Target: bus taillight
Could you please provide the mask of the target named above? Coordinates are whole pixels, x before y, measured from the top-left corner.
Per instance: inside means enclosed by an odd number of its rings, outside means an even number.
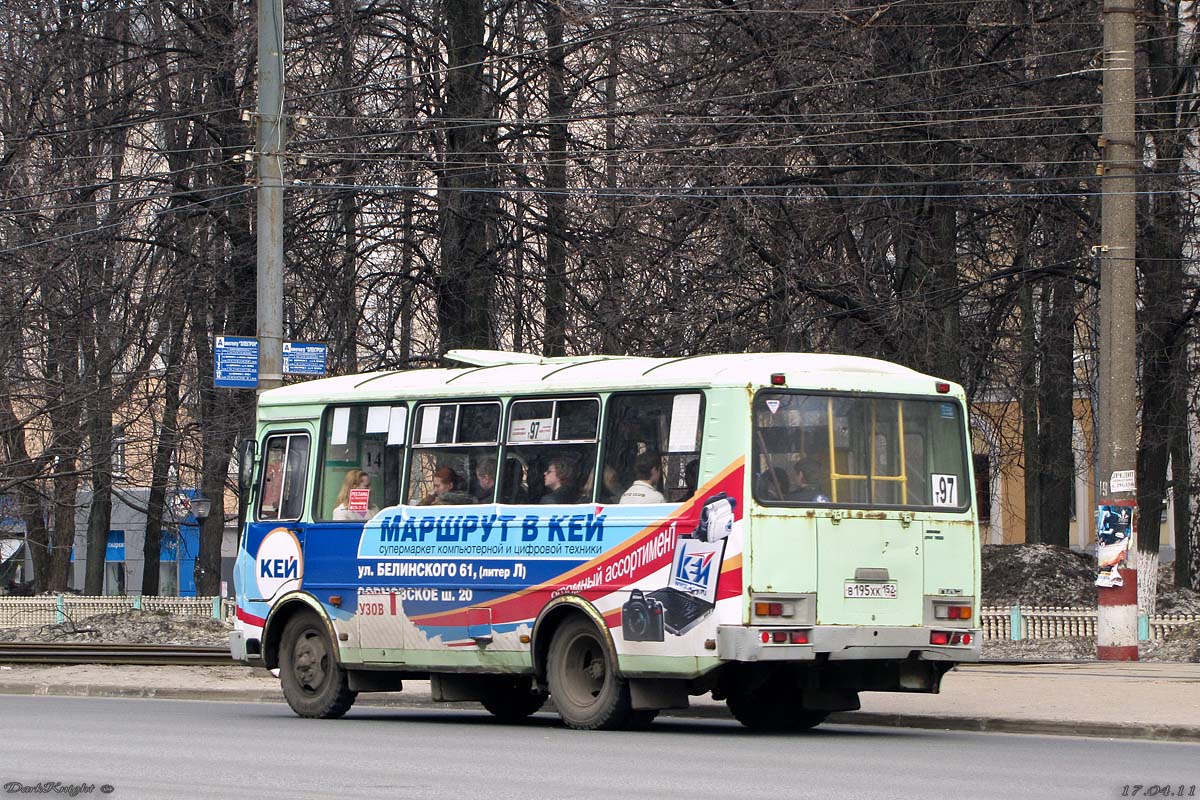
[[[794,604],[781,602],[767,602],[759,601],[754,603],[754,612],[756,616],[763,617],[790,617],[794,615]]]
[[[939,631],[932,631],[930,635],[930,644],[935,645],[970,645],[972,641],[972,635],[968,632],[959,631],[955,632]]]
[[[968,620],[972,618],[972,610],[971,606],[963,606],[935,604],[934,609],[935,617],[939,619],[945,619]]]
[[[760,635],[761,641],[765,644],[798,644],[805,645],[810,644],[810,631],[806,630],[763,630]]]

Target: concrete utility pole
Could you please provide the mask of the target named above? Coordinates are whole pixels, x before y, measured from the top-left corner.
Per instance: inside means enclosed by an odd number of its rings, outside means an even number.
[[[257,336],[259,343],[259,391],[282,386],[283,298],[283,190],[282,167],[284,148],[284,128],[282,120],[283,52],[283,0],[258,0],[258,102],[257,135],[259,180],[257,218]]]
[[[1136,499],[1133,481],[1121,481],[1113,492],[1113,474],[1136,470],[1136,174],[1138,162],[1135,121],[1135,61],[1136,5],[1132,0],[1104,0],[1103,104],[1102,241],[1099,250],[1100,265],[1099,444],[1098,463],[1101,505]],[[1097,659],[1104,660],[1138,660],[1136,542],[1129,542],[1127,569],[1121,568],[1122,587],[1098,587]]]

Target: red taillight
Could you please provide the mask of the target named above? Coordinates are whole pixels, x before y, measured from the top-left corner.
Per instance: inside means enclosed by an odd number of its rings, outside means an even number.
[[[776,373],[771,375],[770,379],[771,385],[776,386],[782,386],[786,384],[786,379],[784,374],[780,373]]]
[[[763,630],[760,634],[762,643],[780,644],[806,645],[810,644],[810,636],[811,632],[808,630]]]
[[[936,382],[935,386],[938,393],[949,393],[950,389],[950,384],[945,382]]]
[[[963,645],[967,645],[971,644],[972,639],[971,634],[967,633],[963,633],[961,637],[961,641]]]
[[[930,643],[934,645],[948,645],[950,636],[949,633],[941,631],[932,631],[930,638]]]

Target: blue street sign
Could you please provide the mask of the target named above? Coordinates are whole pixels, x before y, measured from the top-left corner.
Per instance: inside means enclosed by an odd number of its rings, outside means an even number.
[[[219,336],[215,338],[214,353],[214,386],[229,388],[258,388],[258,363],[259,355],[257,339],[251,337]]]
[[[326,374],[327,345],[319,343],[283,342],[283,373],[297,375],[313,375],[320,376]]]

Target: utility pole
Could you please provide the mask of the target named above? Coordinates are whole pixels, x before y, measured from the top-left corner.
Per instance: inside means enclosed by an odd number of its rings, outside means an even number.
[[[257,211],[257,334],[259,345],[259,391],[282,386],[283,298],[283,189],[282,168],[284,144],[282,112],[283,60],[283,0],[258,0],[258,101],[257,134],[259,181]]]
[[[1128,477],[1136,468],[1136,174],[1138,162],[1135,121],[1135,62],[1136,6],[1132,0],[1104,0],[1103,53],[1103,143],[1101,243],[1098,250],[1100,264],[1099,449],[1097,456],[1102,506],[1136,499],[1136,487]],[[1136,543],[1129,541],[1126,568],[1120,568],[1121,586],[1098,588],[1097,658],[1101,660],[1138,660]]]

